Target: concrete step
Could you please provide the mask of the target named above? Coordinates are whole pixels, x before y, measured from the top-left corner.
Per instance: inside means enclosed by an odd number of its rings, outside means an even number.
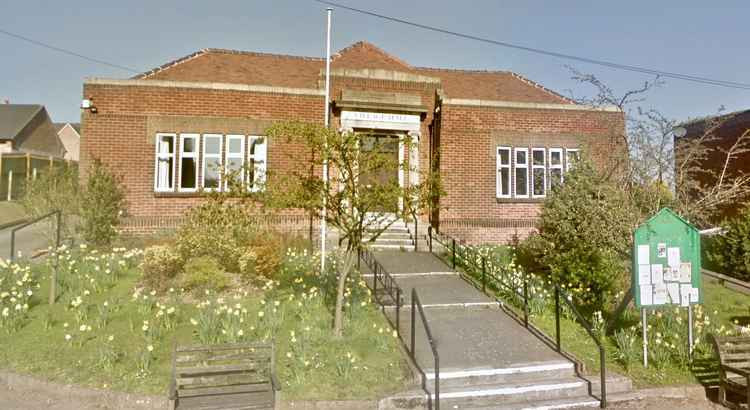
[[[385,231],[378,236],[375,240],[386,239],[407,239],[412,240],[412,236],[407,232],[401,232]],[[374,235],[364,235],[363,238],[364,241],[369,241]]]
[[[400,251],[413,252],[414,248],[413,244],[398,244],[400,245],[384,244],[372,243],[367,245],[370,250],[377,251]]]
[[[533,402],[548,401],[553,402],[571,399],[577,397],[585,397],[588,393],[588,384],[582,379],[575,377],[566,377],[555,380],[549,380],[513,383],[493,384],[486,384],[458,387],[448,387],[440,389],[440,406],[445,409],[486,408],[494,408],[499,405],[511,406]],[[429,397],[422,391],[420,395],[413,391],[411,395],[403,395],[390,398],[384,407],[390,409],[410,409],[421,408],[434,399],[434,392],[430,391]]]
[[[544,410],[567,409],[596,408],[600,406],[600,401],[594,397],[586,395],[568,398],[531,402],[524,402],[505,404],[497,404],[488,406],[474,407],[463,407],[462,410]]]
[[[455,371],[446,370],[440,372],[440,389],[451,387],[469,387],[478,385],[554,381],[576,376],[574,363],[567,361],[557,361],[555,362],[543,362],[505,368],[497,368],[475,369]],[[434,391],[434,375],[433,371],[425,371],[427,391]]]

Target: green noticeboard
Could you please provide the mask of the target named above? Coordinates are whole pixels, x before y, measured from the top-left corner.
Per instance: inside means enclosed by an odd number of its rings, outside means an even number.
[[[634,233],[632,288],[637,307],[670,307],[681,306],[685,307],[703,302],[703,293],[701,287],[701,256],[699,231],[693,226],[669,209],[664,208],[636,229]]]

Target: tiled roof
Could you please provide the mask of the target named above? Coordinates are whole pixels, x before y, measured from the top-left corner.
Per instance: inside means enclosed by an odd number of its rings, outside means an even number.
[[[319,88],[320,72],[326,64],[324,58],[282,55],[220,49],[204,49],[134,77],[140,79],[251,84],[298,88]],[[414,67],[367,42],[359,42],[341,50],[332,57],[331,68],[364,69],[383,69],[424,75],[439,78],[445,95],[451,98],[480,99],[525,102],[574,104],[574,102],[517,74],[506,71],[478,71],[451,69]]]
[[[0,104],[0,140],[13,140],[33,118],[43,109],[43,105],[29,104]]]

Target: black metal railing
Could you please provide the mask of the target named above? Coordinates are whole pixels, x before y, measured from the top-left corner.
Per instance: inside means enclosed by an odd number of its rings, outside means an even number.
[[[544,282],[539,281],[531,285],[529,273],[514,274],[504,269],[490,269],[486,256],[479,253],[476,249],[463,245],[454,238],[437,232],[429,225],[428,230],[428,244],[430,252],[435,252],[433,241],[437,242],[448,255],[449,261],[453,268],[462,267],[467,275],[461,275],[487,295],[502,303],[496,296],[500,294],[510,298],[511,303],[523,310],[521,319],[525,328],[529,328],[530,308],[529,286],[544,286]],[[560,322],[562,306],[561,299],[573,314],[577,322],[586,332],[598,347],[600,359],[600,377],[601,387],[600,408],[606,408],[606,377],[605,348],[600,336],[595,333],[593,327],[581,314],[565,290],[555,283],[550,283],[554,289],[555,321],[555,337],[554,341],[556,352],[570,356],[562,349]]]
[[[10,260],[14,262],[16,255],[15,249],[16,241],[16,232],[36,223],[56,215],[55,249],[59,248],[61,244],[61,211],[57,210],[25,222],[12,228],[10,240]]]
[[[380,304],[384,313],[386,305],[383,300],[381,300],[378,292],[379,286],[395,305],[395,323],[393,323],[388,315],[385,315],[390,324],[397,332],[400,337],[400,313],[403,303],[402,290],[398,285],[393,277],[377,260],[371,251],[367,248],[359,250],[359,259],[364,261],[373,274],[373,283],[372,288],[373,296],[378,304]]]
[[[392,328],[396,330],[397,334],[404,344],[411,357],[413,362],[422,373],[423,379],[423,388],[427,391],[426,383],[427,378],[424,372],[418,367],[416,359],[416,311],[418,310],[434,360],[434,395],[427,395],[430,399],[434,396],[434,410],[439,410],[439,358],[436,339],[432,335],[423,307],[419,299],[416,289],[412,288],[411,299],[410,345],[406,345],[405,340],[401,337],[400,326],[400,313],[403,302],[403,292],[393,277],[377,260],[373,252],[368,249],[362,249],[358,252],[359,260],[363,260],[373,275],[372,290],[375,301],[380,304],[384,315]],[[377,292],[379,287],[395,304],[395,324],[385,312],[386,305]]]
[[[419,299],[416,289],[412,287],[411,298],[411,329],[410,352],[413,362],[416,363],[416,311],[418,310],[433,357],[434,369],[434,409],[439,410],[439,399],[440,395],[439,380],[439,356],[437,348],[437,343],[431,332],[421,301]],[[424,386],[426,391],[426,386]],[[425,383],[426,385],[426,376]]]

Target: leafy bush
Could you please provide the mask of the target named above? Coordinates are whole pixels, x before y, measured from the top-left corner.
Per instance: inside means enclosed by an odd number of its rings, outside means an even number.
[[[616,292],[625,287],[629,276],[629,258],[632,241],[632,231],[640,219],[640,211],[620,187],[600,175],[588,160],[583,159],[566,176],[564,184],[554,187],[551,194],[544,203],[541,214],[540,233],[530,237],[519,246],[518,261],[527,272],[545,272],[551,275],[552,279],[570,292],[577,302],[592,311],[602,310]]]
[[[716,236],[711,240],[711,244],[707,252],[709,262],[723,273],[746,281],[750,280],[750,205],[747,205],[738,216],[725,222],[723,226],[726,230],[725,234]]]
[[[215,291],[221,291],[229,287],[230,283],[230,278],[215,258],[209,256],[193,257],[187,261],[184,267],[184,274],[182,282],[182,286],[187,290],[200,291],[210,290]]]
[[[226,202],[220,198],[212,198],[212,199],[190,210],[183,225],[177,230],[176,243],[177,250],[184,259],[194,256],[210,256],[218,260],[226,271],[235,272],[240,272],[239,260],[246,251],[251,239],[257,234],[255,219],[245,205]]]
[[[249,246],[240,258],[239,263],[241,274],[247,279],[270,279],[274,277],[279,270],[282,264],[281,243],[272,235],[264,237],[263,241],[255,240],[257,244]]]
[[[143,280],[148,287],[158,290],[164,290],[175,276],[178,274],[182,267],[182,259],[179,254],[169,247],[164,245],[156,245],[145,249],[142,262],[140,266],[143,271]]]
[[[83,225],[83,236],[86,241],[99,245],[108,245],[117,234],[116,228],[125,206],[124,194],[120,180],[96,158],[88,172],[87,184],[81,199],[81,213]]]

